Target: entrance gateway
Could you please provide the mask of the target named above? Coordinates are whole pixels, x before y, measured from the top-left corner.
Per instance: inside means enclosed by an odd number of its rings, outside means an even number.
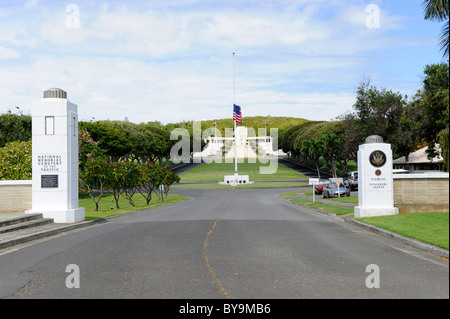
[[[53,88],[44,92],[44,98],[33,104],[32,109],[32,209],[24,213],[42,213],[44,218],[52,218],[55,223],[72,223],[84,221],[85,217],[85,209],[78,207],[78,120],[77,105],[70,102],[67,98],[67,93],[59,88]]]

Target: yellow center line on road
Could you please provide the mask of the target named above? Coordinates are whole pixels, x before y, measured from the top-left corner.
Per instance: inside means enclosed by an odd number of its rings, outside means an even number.
[[[219,220],[216,220],[211,228],[208,232],[204,242],[204,257],[207,267],[218,287],[220,291],[227,299],[231,298],[226,290],[225,290],[217,276],[214,270],[209,261],[209,259],[207,255],[207,246],[209,238],[217,224]]]

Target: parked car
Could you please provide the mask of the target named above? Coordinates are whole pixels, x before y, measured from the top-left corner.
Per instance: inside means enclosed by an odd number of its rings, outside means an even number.
[[[318,184],[315,184],[315,194],[319,194],[318,195],[322,194],[323,188],[330,183],[331,183],[331,181],[327,179],[323,180],[320,180]]]
[[[358,171],[353,171],[355,172],[350,172],[344,180],[344,185],[352,190],[353,190],[358,187]]]
[[[330,183],[324,187],[323,190],[323,198],[338,197],[338,196],[342,197],[345,196],[349,197],[350,195],[350,189],[346,187],[342,184]]]

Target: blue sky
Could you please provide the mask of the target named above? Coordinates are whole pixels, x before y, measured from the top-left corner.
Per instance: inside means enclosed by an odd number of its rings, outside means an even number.
[[[40,99],[44,90],[57,86],[67,91],[70,100],[78,105],[80,120],[98,119],[129,120],[137,123],[157,120],[163,123],[231,117],[233,100],[233,51],[236,68],[236,103],[242,106],[243,116],[290,116],[316,120],[330,120],[352,109],[355,99],[355,90],[364,78],[370,78],[373,85],[411,96],[420,88],[425,64],[444,62],[438,40],[442,24],[423,20],[422,0],[249,0],[202,1],[198,0],[146,1],[46,1],[42,0],[12,1],[0,0],[0,113],[18,106],[26,113],[30,112],[32,103]]]

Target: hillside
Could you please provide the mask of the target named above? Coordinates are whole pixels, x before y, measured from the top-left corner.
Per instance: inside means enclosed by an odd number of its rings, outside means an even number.
[[[273,128],[278,128],[279,130],[283,130],[297,125],[305,123],[310,121],[302,118],[286,117],[257,116],[256,116],[254,117],[244,117],[242,125],[251,128],[255,129],[256,134],[258,132],[258,128],[264,129],[267,121],[268,129]],[[232,118],[226,119],[215,119],[201,122],[202,130],[207,128],[214,127],[214,122],[216,122],[216,128],[222,132],[223,136],[226,128],[232,128],[234,125]],[[166,127],[171,129],[177,127],[181,127],[189,129],[192,127],[193,123],[192,121],[185,121],[187,122],[173,123],[167,124]]]

